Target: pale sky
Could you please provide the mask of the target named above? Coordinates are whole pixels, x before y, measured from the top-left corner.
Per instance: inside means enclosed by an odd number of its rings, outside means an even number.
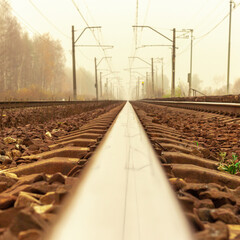
[[[172,27],[178,30],[193,28],[195,38],[193,50],[193,74],[198,74],[205,87],[219,87],[226,83],[227,69],[228,23],[228,18],[213,31],[205,37],[201,39],[196,39],[208,32],[224,18],[229,11],[229,0],[170,0],[166,1],[160,0],[139,0],[138,21],[138,25],[147,25],[152,27],[172,39]],[[118,71],[117,75],[122,79],[121,84],[126,91],[127,86],[135,87],[135,80],[133,77],[131,84],[129,80],[129,75],[124,69],[129,68],[129,61],[128,57],[133,55],[135,46],[134,36],[132,27],[136,22],[136,0],[74,0],[90,26],[102,26],[101,32],[95,29],[96,36],[100,39],[102,44],[114,45],[114,48],[106,51],[107,55],[113,57],[109,61],[113,71]],[[32,0],[46,18],[58,28],[56,30],[31,4],[31,0],[10,0],[13,10],[13,14],[23,23],[22,19],[34,29],[33,32],[45,33],[49,32],[54,39],[59,39],[61,42],[66,54],[67,66],[71,67],[71,27],[73,24],[78,31],[76,35],[80,34],[86,26],[80,15],[74,6],[71,0]],[[240,6],[233,11],[232,20],[231,70],[230,79],[230,84],[240,77]],[[176,86],[179,80],[186,83],[189,70],[190,50],[190,39],[177,39],[176,43],[178,48],[176,58]],[[140,48],[136,51],[135,55],[149,62],[151,58],[164,58],[164,72],[171,81],[171,49],[168,47],[148,47],[146,48]],[[76,59],[77,65],[85,68],[94,74],[94,57],[97,57],[98,61],[104,56],[103,51],[99,48],[92,48],[82,47],[77,49]],[[138,46],[156,44],[172,44],[159,35],[148,29],[138,30]],[[87,45],[96,43],[91,33],[88,29],[79,40],[79,44]],[[148,67],[148,65],[136,59],[132,66],[135,67]],[[105,70],[108,66],[104,60],[98,67]],[[136,70],[145,75],[146,70],[150,72],[150,68]],[[217,83],[214,78],[224,78],[224,83]],[[239,4],[240,0],[236,0],[235,3]],[[160,63],[157,65],[160,70]],[[25,25],[21,25],[28,30]]]

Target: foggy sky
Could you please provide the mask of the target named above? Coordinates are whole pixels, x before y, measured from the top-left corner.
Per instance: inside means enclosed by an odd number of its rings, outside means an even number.
[[[107,55],[112,57],[111,63],[113,71],[120,71],[119,75],[122,79],[121,83],[125,88],[129,83],[129,74],[122,69],[129,68],[129,61],[128,57],[134,55],[134,45],[135,41],[132,27],[136,22],[136,0],[103,0],[99,1],[95,0],[75,0],[79,8],[90,26],[102,26],[101,34],[97,29],[95,35],[101,39],[103,44],[114,45],[114,48],[106,51]],[[139,0],[138,25],[149,25],[172,39],[172,28],[179,30],[192,28],[196,38],[203,35],[212,29],[229,11],[229,0],[171,0],[167,1],[157,0]],[[71,67],[71,27],[73,24],[78,31],[76,35],[80,34],[86,25],[73,5],[71,0],[32,0],[39,9],[61,32],[61,33],[37,12],[35,8],[31,5],[29,0],[11,0],[10,3],[13,8],[13,13],[31,35],[31,31],[42,33],[49,32],[53,38],[60,40],[64,48],[67,59],[67,66]],[[218,28],[205,37],[194,41],[193,56],[193,74],[197,74],[205,86],[218,87],[226,83],[227,67],[228,23],[228,17]],[[240,33],[239,29],[240,17],[240,6],[233,11],[232,22],[232,46],[230,83],[233,83],[236,79],[240,77],[239,65],[240,61]],[[176,74],[176,86],[179,80],[186,83],[189,70],[190,39],[177,39]],[[171,49],[167,47],[139,48],[135,55],[149,62],[151,57],[163,57],[165,62],[164,69],[165,74],[171,79]],[[94,74],[94,56],[99,60],[104,56],[103,51],[99,48],[77,48],[77,53],[76,57],[77,65],[85,68]],[[150,30],[146,29],[142,31],[138,29],[138,46],[153,44],[172,44]],[[79,44],[97,44],[91,33],[88,29],[79,41]],[[134,60],[133,67],[147,67],[149,66],[138,60]],[[104,69],[108,67],[104,60],[98,68]],[[142,69],[138,70],[143,74],[151,69]],[[221,79],[225,82],[216,83],[216,79]],[[29,30],[30,26],[26,27],[26,23],[35,29]],[[133,82],[129,86],[136,86]],[[25,19],[25,24],[21,18]],[[240,3],[239,0],[235,3]]]

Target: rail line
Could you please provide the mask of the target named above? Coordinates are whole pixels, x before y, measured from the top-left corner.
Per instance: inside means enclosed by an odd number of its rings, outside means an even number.
[[[211,110],[196,108],[196,103],[191,102],[191,106],[182,105],[176,109],[174,101],[165,103],[170,105],[162,105],[161,101],[147,100],[128,103],[117,102],[107,111],[78,129],[60,137],[50,146],[48,151],[15,159],[18,166],[0,171],[0,178],[10,186],[0,186],[5,188],[0,194],[0,224],[2,215],[10,214],[11,218],[4,222],[0,235],[8,239],[14,239],[20,236],[33,236],[42,237],[43,232],[46,240],[75,239],[184,239],[234,239],[240,232],[240,219],[239,214],[240,210],[239,193],[240,177],[218,170],[219,164],[219,151],[226,152],[228,157],[233,151],[240,154],[240,145],[238,141],[240,121],[232,112],[228,111],[229,116],[217,114]],[[206,103],[209,107],[222,106],[226,108],[236,104]],[[53,226],[50,232],[45,222]],[[55,217],[60,207],[60,214]],[[205,105],[201,102],[199,106]]]
[[[99,101],[3,101],[0,102],[0,109],[4,109],[19,108],[29,108],[33,107],[50,106],[54,106],[69,105],[73,105],[82,104],[82,105],[86,104],[90,104],[95,103],[95,104],[107,102],[106,103],[116,102],[118,101],[101,100]]]
[[[190,229],[185,219],[169,185],[157,158],[135,113],[131,105],[127,103],[119,115],[108,133],[91,160],[80,181],[74,195],[69,200],[69,206],[63,214],[52,235],[49,239],[54,240],[59,240],[68,238],[75,239],[104,239],[108,240],[117,239],[164,239],[168,240],[175,239],[193,239]]]
[[[240,233],[239,225],[240,219],[237,212],[232,207],[239,209],[236,205],[239,198],[236,193],[240,182],[239,173],[227,171],[231,169],[230,164],[235,165],[240,154],[240,145],[238,139],[240,135],[240,119],[234,116],[229,116],[203,111],[204,112],[172,107],[167,107],[164,105],[136,101],[132,103],[137,114],[148,135],[148,136],[164,167],[170,182],[177,194],[178,199],[184,207],[187,216],[196,232],[195,239],[237,239]],[[228,198],[233,200],[228,202],[229,206],[225,200]]]
[[[160,105],[165,106],[181,108],[189,109],[193,110],[210,112],[222,114],[228,114],[238,116],[240,116],[240,103],[234,103],[206,102],[200,102],[180,101],[168,101],[150,100],[141,100],[141,102]]]

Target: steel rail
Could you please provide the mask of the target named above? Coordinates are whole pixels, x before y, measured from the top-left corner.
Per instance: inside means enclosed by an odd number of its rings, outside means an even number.
[[[181,208],[170,186],[148,138],[139,120],[130,103],[127,103],[118,116],[110,130],[105,136],[97,151],[92,158],[80,178],[77,187],[66,203],[65,207],[56,224],[46,239],[51,240],[64,240],[68,239],[75,240],[79,239],[96,240],[133,240],[137,239],[162,240],[193,240],[192,232],[184,216]]]
[[[148,100],[140,100],[140,102],[144,102],[147,103],[160,105],[172,107],[189,109],[194,110],[211,112],[223,114],[229,114],[233,115],[240,116],[240,103],[232,103],[212,102],[200,102],[180,101],[168,101]]]
[[[0,109],[4,109],[19,108],[37,107],[46,106],[70,105],[75,104],[85,104],[94,103],[113,102],[117,102],[115,101],[102,100],[100,101],[18,101],[0,102]]]

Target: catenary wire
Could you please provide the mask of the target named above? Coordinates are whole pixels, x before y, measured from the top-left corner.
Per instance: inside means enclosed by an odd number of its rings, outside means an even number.
[[[69,39],[71,39],[70,37],[63,32],[53,23],[49,20],[50,19],[46,17],[42,12],[32,1],[33,0],[29,0],[29,2],[38,13],[47,21],[50,25],[56,29],[56,31],[57,31],[65,37]]]
[[[90,26],[84,17],[75,1],[73,0],[71,0],[76,9],[83,20],[87,26],[88,27],[89,27],[95,39],[98,44],[101,48],[104,54],[104,58],[105,57],[110,70],[112,73],[112,69],[108,60],[107,57],[105,50],[103,49],[104,48],[99,45],[101,45],[100,41],[96,38],[96,36],[94,32],[90,27]]]

